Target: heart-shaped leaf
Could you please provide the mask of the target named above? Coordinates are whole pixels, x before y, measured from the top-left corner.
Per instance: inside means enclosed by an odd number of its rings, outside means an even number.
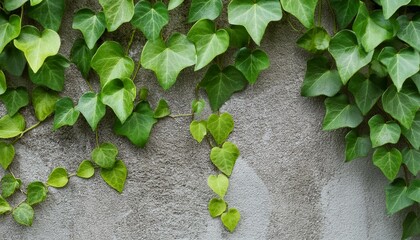
[[[169,116],[171,113],[168,103],[163,99],[160,99],[156,108],[154,112],[154,118],[159,119],[159,118],[163,118]]]
[[[228,49],[229,45],[229,35],[227,31],[223,29],[216,30],[215,23],[209,20],[203,19],[194,24],[188,33],[188,39],[194,43],[196,48],[197,56],[197,62],[195,66],[195,71],[196,71],[204,67],[208,64],[217,56],[223,53]]]
[[[2,1],[4,2],[4,8],[8,11],[12,11],[17,9],[25,4],[28,0],[6,0]]]
[[[245,27],[237,25],[232,25],[228,28],[225,28],[225,29],[229,34],[229,46],[233,48],[240,48],[244,47],[248,45],[250,40],[250,37]]]
[[[368,123],[370,128],[370,138],[372,143],[372,147],[374,148],[390,143],[394,144],[398,142],[400,138],[401,133],[401,129],[399,125],[397,123],[393,122],[387,122],[386,124],[384,118],[380,115],[379,114],[374,116],[370,119]]]
[[[354,105],[349,103],[347,97],[343,94],[331,98],[327,98],[324,102],[326,109],[326,113],[323,122],[323,130],[334,130],[340,128],[346,127],[355,128],[363,121],[363,117],[361,113],[358,108]]]
[[[11,138],[15,137],[19,135],[24,131],[26,124],[24,117],[20,114],[18,113],[13,116],[7,115],[6,115],[1,118],[0,119],[0,138],[3,139]]]
[[[221,199],[220,199],[215,198],[211,199],[208,205],[208,209],[211,216],[212,217],[214,218],[221,215],[226,211],[227,205],[225,201]]]
[[[387,19],[389,18],[401,7],[408,4],[412,0],[380,0],[380,2],[383,8],[383,13],[385,18]]]
[[[45,185],[44,183],[37,181],[33,182],[31,182],[27,187],[27,198],[26,202],[31,206],[42,202],[45,201],[46,197],[47,197],[48,189]]]
[[[378,167],[389,180],[392,181],[396,178],[401,166],[402,162],[402,155],[398,149],[394,148],[390,150],[388,150],[384,147],[379,147],[381,148],[377,148],[373,154],[373,164]]]
[[[234,167],[236,161],[239,156],[240,152],[236,145],[232,143],[228,142],[225,142],[222,147],[223,148],[215,147],[212,149],[210,154],[210,158],[214,165],[221,171],[228,176],[230,176]]]
[[[54,125],[54,129],[57,129],[64,126],[73,126],[79,118],[80,112],[74,108],[74,106],[73,102],[71,98],[66,97],[61,99],[56,102],[55,107]]]
[[[314,27],[306,32],[303,36],[298,39],[297,42],[298,46],[299,46],[308,51],[315,54],[320,53],[328,49],[330,40],[331,38],[327,31],[323,28],[319,27]]]
[[[195,120],[191,122],[190,127],[190,132],[193,137],[197,142],[201,143],[207,133],[206,121],[197,121]]]
[[[31,6],[28,11],[28,16],[33,19],[40,23],[45,29],[51,29],[55,31],[59,31],[60,27],[65,8],[65,0],[41,0],[43,1],[35,6]]]
[[[84,40],[80,38],[75,41],[71,50],[70,58],[72,62],[76,65],[79,70],[84,78],[87,79],[91,68],[91,61],[96,51],[95,47],[94,49],[89,49]]]
[[[176,8],[181,5],[184,1],[185,0],[169,0],[168,9],[168,10],[172,10]]]
[[[105,15],[106,25],[109,32],[113,32],[114,31],[125,22],[129,22],[132,18],[134,14],[134,4],[133,0],[99,0],[99,3],[102,7]]]
[[[84,117],[93,131],[95,131],[100,120],[104,117],[106,112],[106,108],[104,104],[103,104],[99,95],[93,92],[88,92],[84,94],[83,94],[79,100],[77,107],[76,105],[76,110],[80,111],[80,112]]]
[[[32,207],[29,204],[25,203],[21,203],[20,205],[13,210],[12,215],[15,221],[20,224],[26,226],[31,226],[33,222],[34,215],[34,211]]]
[[[420,233],[420,220],[416,215],[414,212],[410,212],[406,217],[403,223],[403,230],[402,239],[410,239],[410,237],[414,237],[419,235]]]
[[[270,67],[270,61],[267,55],[264,51],[258,49],[252,51],[247,48],[242,48],[236,55],[235,63],[235,67],[240,71],[241,71],[250,84],[254,84],[257,80],[260,72]]]
[[[98,165],[102,168],[108,169],[112,169],[114,167],[118,153],[118,150],[116,146],[110,143],[102,143],[102,144],[94,149],[91,154],[92,160]]]
[[[155,4],[151,4],[148,0],[142,0],[136,4],[133,18],[131,21],[132,25],[141,31],[142,31],[148,40],[153,40],[159,38],[163,27],[168,24],[169,20],[169,16],[167,6],[162,2],[156,2]]]
[[[96,43],[105,31],[106,27],[105,16],[103,12],[98,12],[100,13],[95,14],[95,12],[89,9],[81,9],[74,15],[72,27],[74,29],[80,30],[82,33],[86,43],[89,49],[93,49]]]
[[[19,87],[17,88],[8,88],[6,92],[2,95],[0,96],[0,100],[2,101],[6,108],[9,115],[12,116],[16,114],[20,109],[28,105],[29,103],[29,95],[25,87]]]
[[[414,175],[418,175],[417,174],[420,170],[420,151],[414,149],[410,149],[406,148],[402,151],[403,162],[407,167],[410,172]]]
[[[79,165],[77,172],[77,175],[78,177],[87,179],[92,177],[94,174],[94,170],[95,170],[93,165],[91,161],[85,160]]]
[[[289,13],[296,17],[306,28],[311,28],[314,24],[314,19],[315,9],[317,5],[318,0],[281,0],[281,4],[282,4],[284,10]]]
[[[222,0],[192,0],[191,5],[189,12],[188,18],[188,22],[193,22],[197,21],[201,19],[206,19],[213,20],[217,18],[221,13],[222,12],[223,4]]]
[[[19,189],[22,183],[20,179],[16,179],[13,175],[9,174],[7,174],[3,176],[1,180],[1,188],[2,192],[1,196],[5,198],[9,197],[13,195],[15,191]]]
[[[353,94],[356,104],[364,116],[373,108],[373,107],[382,95],[383,91],[373,80],[367,79],[361,74],[358,73],[352,77],[349,82],[348,87],[349,91]]]
[[[266,28],[269,22],[274,21],[279,21],[282,17],[282,11],[279,0],[232,0],[228,7],[228,20],[230,24],[235,25],[240,25],[245,27],[251,37],[257,45],[260,45],[261,40],[264,34]]]
[[[32,70],[36,73],[40,69],[44,62],[47,57],[56,55],[60,47],[61,43],[59,35],[54,31],[46,28],[43,32],[39,32],[38,29],[32,26],[25,26],[21,29],[21,33],[18,38],[14,40],[15,47],[23,52]]]
[[[106,169],[102,168],[100,174],[106,183],[114,189],[121,193],[123,191],[127,175],[127,170],[125,164],[120,160],[118,160],[112,169]]]
[[[153,41],[148,41],[144,47],[141,56],[141,62],[144,68],[154,71],[161,86],[166,90],[170,88],[176,81],[178,74],[185,68],[194,65],[196,62],[196,53],[194,44],[189,41],[186,36],[178,33],[175,33],[168,39],[166,43],[162,40],[160,38]]]
[[[13,44],[8,44],[3,50],[0,55],[0,68],[6,71],[12,75],[15,76],[21,76],[23,72],[27,62],[25,58],[24,53],[16,48]]]
[[[35,113],[35,115],[39,121],[43,121],[54,112],[56,103],[59,99],[58,93],[45,89],[41,87],[37,87],[33,90],[32,97],[32,102],[34,107]]]
[[[2,15],[0,15],[0,52],[2,52],[5,46],[14,39],[19,36],[21,29],[21,20],[19,16],[15,15],[11,15],[8,20]]]
[[[409,198],[408,199],[407,192],[408,188],[404,180],[400,178],[399,178],[394,181],[394,182],[390,184],[385,188],[386,200],[386,206],[388,214],[393,214],[407,207],[411,206],[414,202],[414,201]]]
[[[7,201],[1,196],[0,197],[0,215],[4,214],[13,210],[13,209]]]
[[[61,188],[67,185],[68,181],[69,181],[69,177],[66,169],[64,168],[59,167],[54,169],[49,176],[47,182],[48,185],[57,188]]]
[[[411,199],[417,202],[420,202],[420,180],[418,179],[413,179],[410,183],[410,184],[407,191],[407,196]]]
[[[402,133],[407,139],[414,148],[418,150],[420,149],[420,112],[417,112],[410,128],[402,128]]]
[[[397,33],[398,38],[404,41],[414,48],[418,51],[420,51],[420,15],[416,15],[410,22],[407,17],[408,16],[402,15],[397,19],[400,26],[400,28],[398,34]]]
[[[61,91],[64,89],[65,73],[65,69],[69,67],[70,65],[69,61],[65,57],[61,55],[55,55],[47,58],[37,73],[35,73],[29,68],[29,76],[32,82],[38,85],[47,87],[55,91]]]
[[[229,179],[223,174],[219,174],[218,176],[212,175],[209,176],[207,182],[208,185],[213,191],[215,193],[222,199],[223,199],[228,189],[229,183]]]
[[[345,138],[346,142],[346,151],[345,149],[346,162],[349,162],[355,159],[363,157],[367,157],[369,153],[372,148],[371,142],[368,136],[358,136],[357,131],[353,129],[347,134]]]
[[[220,115],[214,114],[210,115],[207,121],[207,128],[211,134],[218,145],[220,145],[227,139],[234,128],[234,121],[232,117],[229,113],[224,113]]]
[[[13,145],[4,142],[0,142],[0,164],[4,170],[6,170],[12,162],[14,158],[15,154],[15,150]]]
[[[331,7],[332,7],[335,13],[335,16],[339,27],[342,29],[348,26],[356,15],[358,11],[359,4],[360,0],[330,0]]]
[[[230,208],[227,213],[223,213],[221,217],[222,222],[227,229],[231,232],[233,232],[235,229],[240,220],[241,216],[238,210],[234,208]]]

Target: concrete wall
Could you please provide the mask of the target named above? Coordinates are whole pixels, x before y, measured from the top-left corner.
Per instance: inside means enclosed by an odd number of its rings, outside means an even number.
[[[294,44],[300,34],[293,31],[286,21],[270,24],[261,48],[267,50],[271,60],[271,68],[263,73],[256,84],[235,95],[221,110],[233,114],[236,125],[230,140],[239,146],[241,153],[232,175],[230,188],[227,197],[230,206],[239,208],[243,216],[236,232],[231,235],[224,230],[220,220],[211,218],[207,211],[207,202],[214,195],[206,185],[207,175],[217,173],[209,159],[209,148],[206,144],[199,145],[189,135],[189,119],[164,119],[154,128],[150,141],[145,149],[137,149],[124,138],[114,136],[110,128],[114,118],[110,113],[101,125],[100,141],[111,141],[120,147],[120,157],[128,165],[129,173],[124,193],[120,195],[106,185],[97,174],[91,181],[73,178],[65,189],[57,190],[51,188],[48,200],[35,208],[36,217],[32,228],[16,225],[10,216],[0,218],[0,239],[212,239],[323,239],[327,240],[364,239],[400,239],[402,215],[388,217],[385,212],[385,198],[383,188],[387,182],[378,169],[374,167],[369,159],[363,159],[347,164],[343,163],[344,131],[322,132],[321,127],[324,111],[322,99],[306,99],[299,95],[308,56]],[[88,158],[94,145],[94,135],[84,121],[80,121],[72,128],[63,128],[53,133],[51,119],[39,128],[31,132],[16,145],[17,155],[11,169],[25,181],[45,180],[53,167],[64,166],[73,172],[84,158]],[[182,72],[177,83],[170,91],[164,92],[157,84],[153,74],[142,69],[136,82],[138,86],[146,86],[151,90],[151,103],[155,105],[160,97],[164,97],[170,104],[173,113],[186,113],[190,111],[190,102],[193,98],[194,86],[205,72],[194,73],[191,68]],[[77,98],[88,89],[79,73],[73,67],[68,70],[65,95]],[[62,52],[67,55],[74,39],[81,35],[71,29],[71,15],[67,13],[62,28]],[[175,30],[186,33],[187,29],[184,25],[186,8],[171,13],[171,18],[177,21],[166,33]],[[94,0],[68,0],[68,8],[70,13],[84,6],[98,7]],[[136,61],[144,40],[135,39],[136,47],[131,53]],[[126,42],[128,31],[124,29],[113,35]],[[24,111],[29,120],[33,124],[32,108]],[[19,202],[19,197],[12,200]]]

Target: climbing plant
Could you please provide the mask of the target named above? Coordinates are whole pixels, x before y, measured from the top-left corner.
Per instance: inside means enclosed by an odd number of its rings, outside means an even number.
[[[50,187],[63,189],[72,177],[91,178],[97,171],[106,184],[122,193],[128,172],[125,162],[119,159],[119,148],[110,142],[99,142],[99,124],[108,110],[114,112],[115,122],[112,128],[116,134],[127,138],[137,147],[146,147],[152,129],[161,118],[191,117],[190,131],[193,138],[199,143],[205,142],[210,148],[209,158],[219,173],[208,176],[207,185],[217,195],[207,203],[209,212],[213,218],[219,218],[228,231],[234,231],[241,218],[239,210],[228,205],[224,198],[229,186],[229,180],[240,152],[237,146],[227,139],[234,129],[233,115],[219,110],[233,94],[257,82],[259,74],[271,65],[267,54],[259,48],[268,24],[286,17],[291,24],[290,16],[294,16],[307,29],[297,44],[315,56],[309,60],[301,94],[310,97],[325,96],[326,115],[323,125],[324,130],[353,128],[346,136],[346,161],[366,156],[375,148],[372,160],[392,183],[386,189],[387,211],[392,214],[410,206],[419,206],[420,182],[414,178],[420,169],[420,115],[416,113],[420,105],[420,56],[420,16],[415,14],[420,4],[418,0],[382,0],[361,2],[353,0],[232,0],[227,3],[221,0],[171,0],[167,1],[99,0],[100,9],[79,9],[73,16],[72,29],[81,37],[75,40],[69,56],[60,55],[60,28],[65,9],[65,0],[0,0],[0,99],[8,112],[0,119],[0,165],[6,171],[1,180],[0,214],[10,214],[17,223],[28,226],[32,225],[34,214],[33,206],[43,202],[48,196]],[[75,171],[69,171],[64,167],[53,168],[47,180],[24,183],[10,170],[15,154],[14,145],[28,132],[42,124],[52,123],[52,128],[58,131],[63,127],[72,127],[78,121],[86,121],[96,138],[96,146]],[[196,98],[191,100],[191,113],[173,115],[166,100],[161,99],[153,109],[148,100],[148,90],[140,85],[138,73],[141,68],[153,71],[160,86],[169,92],[182,70],[192,66],[202,77],[193,90]],[[62,95],[65,85],[65,71],[72,65],[76,66],[89,89],[77,100]],[[171,21],[169,13],[183,4],[189,4],[187,20],[190,28],[188,32],[163,34],[163,30]],[[420,220],[414,207],[404,222],[403,239],[420,234]],[[325,29],[321,23],[323,6],[328,6],[334,16],[335,29]],[[132,33],[126,46],[109,34],[123,27],[132,28]],[[138,56],[131,56],[131,50],[136,35],[147,40]],[[27,128],[25,117],[20,113],[23,108],[31,108],[38,122]],[[31,87],[26,88],[10,81],[13,76],[23,76]],[[25,198],[15,206],[10,205],[8,198],[20,192]],[[203,93],[207,95],[208,103],[214,114],[202,116],[206,103]],[[229,65],[224,65],[222,59],[227,53],[235,55]],[[219,18],[223,12],[227,12],[228,23]],[[396,178],[402,165],[404,178]],[[319,9],[317,22],[315,9]],[[92,84],[98,78],[98,84]]]

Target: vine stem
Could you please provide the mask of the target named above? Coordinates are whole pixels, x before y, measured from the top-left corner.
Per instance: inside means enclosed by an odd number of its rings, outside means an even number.
[[[136,29],[133,29],[130,39],[127,46],[126,53],[128,56],[129,52],[129,51],[131,47],[134,40],[135,32],[136,34]]]
[[[133,75],[132,78],[133,82],[135,80],[140,70],[141,66],[141,56],[139,56],[139,58],[137,66]]]
[[[318,20],[318,25],[321,26],[322,24],[322,7],[323,1],[321,0],[319,1],[319,5]]]
[[[99,133],[97,128],[95,131],[95,137],[96,145],[98,148],[99,144]]]
[[[41,121],[40,121],[36,123],[22,132],[12,143],[13,144],[14,144],[20,139],[28,132],[38,127],[41,123]]]

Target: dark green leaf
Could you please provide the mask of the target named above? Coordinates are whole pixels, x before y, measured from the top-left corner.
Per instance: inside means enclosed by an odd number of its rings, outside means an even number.
[[[411,213],[408,213],[404,221],[403,226],[403,233],[402,238],[403,240],[408,239],[411,237],[412,237],[416,236],[420,234],[420,220],[416,215],[414,212],[409,212]]]
[[[72,48],[71,50],[70,57],[71,61],[75,64],[81,73],[84,78],[87,79],[91,68],[91,61],[96,51],[95,47],[94,49],[89,49],[84,40],[80,38],[78,38],[74,43]]]
[[[384,13],[383,13],[386,19],[390,18],[399,8],[410,3],[411,0],[380,0],[380,2],[383,8]]]
[[[410,149],[406,148],[402,151],[403,162],[407,167],[410,172],[415,176],[417,175],[417,174],[420,170],[420,151],[414,149]]]
[[[352,77],[349,82],[348,87],[349,91],[353,94],[356,104],[362,113],[364,116],[369,112],[379,99],[382,96],[383,90],[378,86],[371,80],[366,78],[361,74],[358,73]]]
[[[370,138],[372,143],[372,147],[374,148],[390,143],[394,144],[398,142],[401,134],[401,130],[399,125],[397,123],[393,122],[387,122],[386,124],[384,118],[380,115],[379,114],[374,116],[370,119],[368,123],[370,128]]]
[[[247,48],[243,48],[239,50],[236,56],[235,63],[235,67],[240,71],[241,71],[250,84],[254,84],[257,80],[260,72],[270,67],[270,61],[267,55],[264,51],[258,49],[252,51]]]
[[[335,15],[338,25],[340,29],[346,28],[351,22],[356,15],[358,11],[359,4],[359,0],[330,0],[330,3],[333,9],[334,9]]]
[[[420,112],[417,112],[410,128],[402,128],[402,133],[407,139],[414,148],[418,150],[420,149]]]
[[[162,2],[156,2],[154,5],[147,0],[142,0],[136,4],[133,18],[131,22],[133,26],[142,31],[148,40],[153,40],[159,38],[163,27],[168,24],[169,20],[169,16],[167,6]]]
[[[55,91],[62,91],[64,87],[65,73],[65,69],[70,66],[69,62],[66,58],[61,55],[54,55],[56,56],[48,57],[45,61],[37,73],[35,73],[29,68],[29,76],[32,82],[38,85],[47,87]]]
[[[102,102],[99,95],[93,92],[88,92],[84,94],[83,94],[79,100],[77,107],[76,105],[76,110],[80,111],[80,112],[84,117],[93,131],[95,131],[99,122],[105,115],[106,110],[105,106]]]
[[[395,147],[388,151],[386,147],[379,147],[381,148],[377,148],[373,154],[373,164],[378,167],[389,180],[392,181],[396,178],[400,169],[400,167],[402,163],[402,155],[399,150],[398,151]]]
[[[114,167],[118,153],[118,150],[116,146],[110,143],[102,143],[102,144],[94,149],[91,154],[92,160],[98,165],[102,168],[108,169],[112,169]]]
[[[0,55],[0,68],[3,69],[9,73],[14,76],[21,76],[23,72],[26,65],[26,60],[23,52],[17,49],[13,44],[8,44]]]
[[[237,25],[233,25],[228,28],[224,29],[228,32],[229,36],[229,46],[233,48],[240,48],[244,47],[248,45],[250,40],[250,37],[245,27]]]
[[[402,15],[397,19],[399,23],[400,27],[400,29],[397,35],[399,39],[403,40],[418,51],[420,51],[420,15],[415,16],[410,22],[407,17],[408,16]]]
[[[161,99],[158,104],[154,112],[154,118],[160,119],[158,118],[163,118],[170,115],[171,113],[168,103],[163,99]]]
[[[2,101],[6,108],[9,115],[12,116],[16,114],[20,109],[28,105],[29,103],[29,95],[25,87],[19,87],[17,88],[8,88],[6,92],[2,95],[0,96],[0,100]]]
[[[413,179],[410,183],[410,184],[407,191],[407,196],[411,199],[419,203],[420,203],[420,180],[418,179]]]
[[[406,184],[404,180],[400,178],[399,178],[394,181],[394,182],[390,184],[385,188],[386,198],[386,206],[388,214],[393,214],[407,207],[411,206],[414,202],[414,201],[407,197],[407,188]]]
[[[357,131],[353,129],[347,134],[345,138],[346,142],[346,151],[345,149],[346,162],[349,162],[355,159],[363,157],[367,157],[371,149],[372,149],[371,142],[368,136],[358,136]]]
[[[121,193],[123,191],[127,175],[127,170],[125,164],[120,160],[118,160],[112,169],[101,169],[100,175],[109,186]]]
[[[42,0],[42,3],[30,7],[27,15],[38,22],[46,29],[51,29],[55,31],[59,31],[60,27],[65,8],[65,0]]]
[[[80,112],[74,108],[74,106],[73,102],[71,98],[66,97],[61,99],[56,102],[55,107],[54,125],[54,129],[57,129],[63,126],[73,126],[76,122],[77,121],[80,114]]]
[[[100,13],[95,14],[95,12],[89,9],[81,9],[74,15],[72,27],[73,29],[77,29],[81,31],[85,40],[86,44],[89,49],[93,49],[96,43],[105,31],[106,27],[105,16],[103,12],[98,12]]]
[[[314,19],[315,9],[317,5],[318,0],[281,0],[281,4],[282,4],[284,10],[289,13],[296,17],[306,28],[310,28],[313,27],[314,23]]]
[[[45,201],[46,197],[47,197],[48,189],[42,182],[37,181],[30,183],[27,187],[27,198],[26,202],[31,206],[42,202]]]
[[[349,103],[347,97],[344,95],[338,95],[338,96],[327,98],[324,103],[326,108],[326,112],[323,123],[323,130],[332,130],[345,127],[356,128],[363,120],[363,116],[359,110],[356,106]]]
[[[101,94],[101,98],[103,103],[111,108],[122,123],[124,123],[126,119],[130,116],[133,110],[134,106],[133,102],[136,97],[136,88],[132,80],[128,78],[123,78],[121,79],[115,79],[108,82],[103,88]]]
[[[191,5],[189,12],[188,18],[188,22],[193,22],[197,21],[201,19],[208,19],[213,20],[217,18],[221,13],[223,7],[223,3],[222,0],[192,0]]]

